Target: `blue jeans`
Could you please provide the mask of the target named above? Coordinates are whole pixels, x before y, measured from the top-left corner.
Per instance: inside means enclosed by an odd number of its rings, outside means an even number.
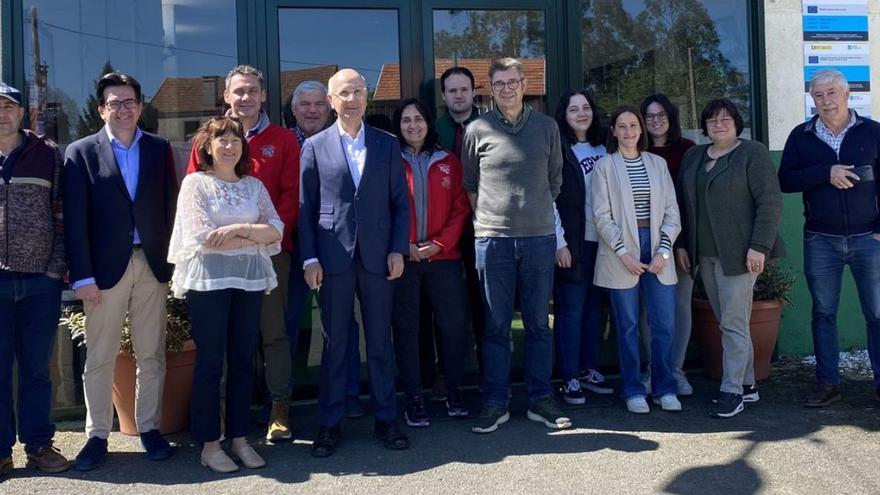
[[[581,371],[598,368],[598,358],[601,333],[601,311],[602,289],[592,284],[598,247],[598,243],[584,240],[581,247],[580,278],[579,282],[569,282],[556,279],[554,286],[554,306],[555,316],[554,325],[559,369],[562,376],[566,381],[577,377]]]
[[[291,369],[292,373],[298,346],[299,333],[304,313],[308,307],[309,297],[311,292],[304,279],[304,272],[300,258],[298,247],[294,247],[291,257],[291,265],[289,283],[287,312],[285,316],[285,324],[290,343],[291,363]],[[359,336],[360,330],[356,320],[352,314],[351,327],[351,335],[348,342],[346,396],[359,396],[360,390],[360,374],[361,364],[359,344]],[[291,390],[295,379],[291,376]]]
[[[224,289],[209,291],[187,291],[186,297],[191,323],[191,330],[197,352],[191,406],[191,436],[196,443],[216,441],[220,436],[220,390],[224,361],[227,365],[225,405],[226,409],[225,435],[229,438],[245,437],[249,433],[250,408],[254,377],[253,362],[258,340],[263,291],[246,291],[238,289]]]
[[[42,274],[6,273],[0,276],[0,458],[10,457],[16,437],[16,417],[18,421],[19,440],[28,452],[35,452],[40,448],[52,441],[56,428],[50,420],[51,398],[51,386],[49,366],[60,314],[61,281]],[[13,411],[12,382],[12,365],[17,359],[18,365],[18,412]]]
[[[525,331],[525,368],[528,393],[531,402],[551,394],[552,352],[552,335],[549,327],[548,314],[553,282],[555,243],[555,235],[548,236],[508,238],[492,237],[477,238],[475,242],[476,266],[481,283],[486,311],[486,325],[482,348],[484,364],[483,392],[484,396],[484,406],[507,408],[510,387],[511,323],[514,311],[514,298],[518,291],[520,298],[520,305]]]
[[[880,241],[875,240],[871,234],[855,235],[846,237],[804,232],[804,249],[805,273],[812,300],[812,327],[817,379],[820,384],[839,384],[839,358],[837,324],[837,313],[844,265],[849,265],[855,282],[863,314],[866,320],[867,346],[872,366],[875,386],[880,386]]]
[[[672,354],[672,342],[675,318],[675,285],[663,285],[655,274],[644,272],[636,286],[628,289],[610,289],[611,308],[616,328],[620,369],[623,383],[622,398],[626,400],[637,396],[647,396],[646,390],[640,379],[639,330],[640,306],[643,302],[648,316],[648,323],[651,329],[651,364],[652,394],[656,397],[676,393],[676,383],[673,375]],[[651,261],[653,254],[651,250],[650,228],[643,227],[639,229],[640,251],[640,261],[647,264]]]

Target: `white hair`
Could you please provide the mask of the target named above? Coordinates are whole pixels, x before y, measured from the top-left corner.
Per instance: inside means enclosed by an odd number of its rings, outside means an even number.
[[[844,90],[849,90],[849,85],[848,81],[843,73],[836,69],[823,69],[815,72],[812,76],[809,83],[809,87],[811,94],[816,85],[834,84],[838,87]]]
[[[312,80],[301,82],[294,90],[292,96],[292,104],[296,106],[303,93],[314,91],[320,91],[326,98],[328,91],[326,86],[320,82]]]

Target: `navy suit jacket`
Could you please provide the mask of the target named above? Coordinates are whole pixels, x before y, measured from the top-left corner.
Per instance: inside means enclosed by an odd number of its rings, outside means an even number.
[[[371,273],[387,275],[387,255],[396,251],[405,257],[409,254],[410,203],[399,143],[393,135],[365,125],[366,158],[361,180],[356,191],[337,126],[335,124],[305,141],[300,159],[301,171],[299,237],[302,260],[317,258],[326,274],[341,274],[349,268],[357,245],[364,268]]]
[[[110,289],[118,283],[125,271],[132,253],[134,231],[137,226],[142,247],[154,276],[161,282],[168,282],[174,267],[167,262],[167,252],[175,214],[178,185],[172,151],[168,141],[158,136],[144,132],[139,142],[139,164],[138,183],[135,200],[131,199],[117,163],[106,130],[102,128],[97,133],[78,140],[67,147],[64,164],[64,214],[65,236],[71,282],[94,277],[99,289]]]

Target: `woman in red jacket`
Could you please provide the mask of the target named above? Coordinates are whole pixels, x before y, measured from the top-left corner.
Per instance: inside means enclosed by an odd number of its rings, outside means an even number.
[[[400,141],[411,202],[410,254],[402,277],[396,281],[392,322],[399,379],[408,399],[405,416],[408,425],[414,427],[428,427],[429,421],[422,394],[419,347],[420,293],[424,290],[435,316],[436,329],[440,332],[448,392],[447,400],[448,416],[465,418],[468,414],[461,389],[466,343],[465,287],[458,245],[465,223],[469,221],[471,212],[462,183],[462,168],[458,158],[438,145],[433,120],[426,106],[417,99],[409,99],[394,113],[393,126]]]

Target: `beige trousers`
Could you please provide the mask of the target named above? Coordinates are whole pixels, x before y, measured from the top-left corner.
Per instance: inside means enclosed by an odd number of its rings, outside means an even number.
[[[87,346],[87,354],[83,377],[84,395],[87,409],[86,432],[88,437],[108,438],[113,420],[112,390],[116,357],[120,348],[121,331],[127,315],[130,320],[132,344],[137,363],[135,417],[139,433],[159,428],[161,405],[165,371],[165,344],[167,284],[158,282],[154,276],[141,249],[135,249],[121,279],[114,287],[101,291],[102,302],[98,304],[85,303]]]

